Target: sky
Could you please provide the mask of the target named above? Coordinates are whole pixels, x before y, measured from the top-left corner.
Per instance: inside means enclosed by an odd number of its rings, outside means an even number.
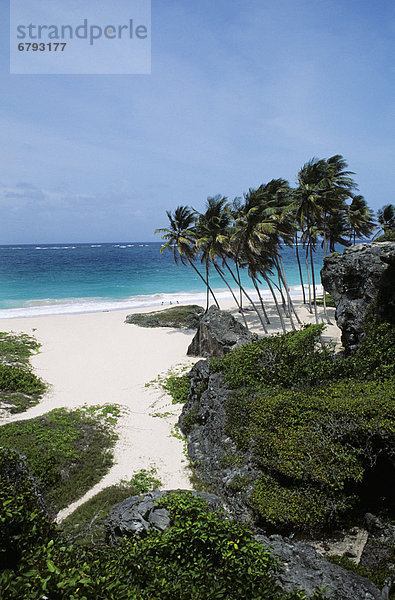
[[[362,194],[374,210],[394,201],[395,179],[395,3],[391,0],[197,0],[152,0],[152,73],[148,75],[10,75],[9,56],[9,0],[0,0],[0,244],[69,242],[160,241],[153,230],[167,225],[166,212],[183,203],[203,211],[207,197],[220,194],[232,199],[273,178],[284,177],[294,186],[298,170],[312,157],[327,158],[335,154],[343,154]],[[111,0],[115,4],[127,4],[127,0]]]

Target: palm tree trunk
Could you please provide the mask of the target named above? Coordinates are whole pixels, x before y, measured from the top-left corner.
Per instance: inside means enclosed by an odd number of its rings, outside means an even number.
[[[240,288],[253,307],[255,312],[256,312],[261,324],[266,334],[267,330],[263,320],[255,304],[240,282]],[[237,284],[237,281],[232,271],[224,258],[223,257],[223,261],[228,270],[235,281]]]
[[[296,233],[296,241],[295,243],[296,255],[298,266],[300,279],[302,288],[303,300],[303,304],[306,304],[306,300],[305,293],[303,278],[302,273],[300,260],[298,248],[298,238]]]
[[[214,267],[228,288],[232,295],[234,299],[236,304],[238,307],[244,322],[246,328],[248,331],[248,325],[243,311],[232,289],[228,282],[226,280],[221,270],[216,263],[213,262]]]
[[[266,274],[261,272],[261,274],[263,278],[266,282],[271,292],[276,306],[277,312],[279,316],[280,321],[283,332],[285,334],[287,333],[285,324],[284,319],[281,313],[279,305],[269,278]]]
[[[270,321],[267,314],[263,301],[259,288],[257,280],[253,277],[251,276],[253,283],[258,295],[263,313],[267,324],[270,324]]]
[[[276,260],[276,263],[280,285],[281,287],[281,283],[283,283],[286,290],[288,304],[287,306],[287,310],[288,314],[286,316],[290,317],[291,326],[292,330],[296,331],[296,329],[292,316],[292,314],[290,302],[290,298],[287,286],[283,276],[282,269],[283,268],[281,258],[280,258]]]
[[[311,299],[311,289],[310,272],[308,262],[308,249],[306,249],[305,262],[307,272],[308,282],[309,301],[308,304],[310,314],[312,314]]]
[[[195,271],[200,278],[201,278],[205,285],[207,289],[207,297],[209,291],[212,295],[214,300],[219,310],[221,308],[220,307],[216,298],[210,286],[209,287],[208,279],[207,277],[207,281],[201,274],[192,261],[187,257],[189,263]],[[207,306],[206,311],[207,313],[208,307],[208,306]],[[207,304],[208,302],[208,297],[207,299]]]
[[[242,301],[243,299],[241,285],[241,279],[239,267],[237,258],[235,258],[235,262],[237,274],[238,283],[239,287],[240,299],[240,305],[242,309],[243,302]]]
[[[291,298],[287,281],[286,276],[285,270],[282,258],[281,259],[281,255],[279,258],[281,267],[281,271],[285,289],[286,289],[289,307],[289,311],[292,324],[292,310],[294,313],[297,321],[299,325],[303,325],[296,311]]]
[[[281,296],[284,313],[287,318],[289,318],[289,313],[287,309],[287,304],[283,293],[282,288],[280,273],[280,268],[277,260],[275,260],[275,264],[277,272],[278,283],[278,287],[276,284],[276,286],[279,291]]]
[[[316,324],[318,324],[318,317],[317,308],[316,297],[315,280],[315,276],[313,258],[313,254],[311,246],[311,240],[310,243],[310,260],[312,276],[313,292],[313,299],[315,318]]]
[[[206,278],[207,282],[206,295],[206,312],[208,311],[209,307],[209,289],[208,285],[209,277],[209,267],[207,259],[206,261]]]
[[[323,303],[324,313],[326,320],[328,324],[332,324],[330,320],[327,312],[326,299],[326,292],[323,286]],[[325,232],[324,235],[324,257],[323,257],[325,260],[327,253],[327,242]]]

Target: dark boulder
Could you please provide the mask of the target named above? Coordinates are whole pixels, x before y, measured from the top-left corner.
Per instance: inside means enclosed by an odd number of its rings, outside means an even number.
[[[387,596],[382,594],[378,588],[369,580],[329,562],[324,558],[312,547],[302,542],[295,542],[278,535],[267,537],[263,535],[256,535],[255,539],[272,548],[274,555],[282,562],[283,567],[278,575],[278,583],[283,592],[291,592],[297,589],[303,590],[308,597],[312,597],[316,589],[324,588],[325,598],[336,600],[386,600]]]
[[[170,526],[170,514],[168,510],[157,506],[157,501],[172,492],[170,491],[160,491],[156,490],[142,496],[138,495],[128,498],[122,502],[112,507],[105,522],[106,536],[106,542],[115,543],[123,537],[140,537],[146,535],[147,531],[151,529],[161,532],[166,531]],[[194,496],[198,495],[204,498],[208,503],[212,510],[218,509],[222,507],[222,501],[215,495],[202,492],[191,492]],[[173,490],[177,492],[181,492],[184,490]]]
[[[198,329],[187,351],[187,356],[199,356],[206,357],[217,356],[222,357],[236,347],[240,345],[248,343],[257,339],[256,335],[251,333],[238,321],[228,312],[219,310],[216,306],[211,306],[207,312],[200,320]]]
[[[362,552],[359,564],[374,571],[385,566],[390,572],[395,582],[395,525],[389,521],[387,522],[369,513],[365,513],[365,522],[369,535],[366,543]]]
[[[365,320],[368,315],[376,319],[394,322],[395,316],[395,242],[360,244],[344,250],[342,256],[335,253],[324,259],[324,266],[321,272],[321,277],[324,288],[333,298],[336,308],[336,317],[337,323],[342,332],[342,342],[346,355],[355,353],[365,338]]]

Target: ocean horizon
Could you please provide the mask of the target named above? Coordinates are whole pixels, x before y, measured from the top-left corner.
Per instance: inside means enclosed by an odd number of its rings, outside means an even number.
[[[0,245],[0,318],[10,318],[79,313],[161,306],[188,302],[205,303],[206,295],[204,284],[190,266],[175,264],[171,251],[160,254],[161,242],[121,242],[107,243],[81,243]],[[302,292],[294,249],[286,247],[281,251],[287,278],[287,282],[293,298],[302,298]],[[215,271],[211,268],[210,283],[219,301],[232,299],[229,290]],[[317,289],[321,290],[319,273],[323,263],[323,251],[319,247],[314,258]],[[243,271],[242,278],[244,286],[256,298],[256,293],[247,273]],[[264,300],[273,298],[265,283],[260,286]],[[304,264],[304,253],[301,247],[301,258],[305,285],[307,280]],[[203,268],[197,260],[196,266],[204,272]],[[236,291],[236,284],[231,287]]]

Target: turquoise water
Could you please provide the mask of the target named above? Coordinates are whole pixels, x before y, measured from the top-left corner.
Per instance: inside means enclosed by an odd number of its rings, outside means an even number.
[[[205,292],[203,284],[191,267],[176,265],[170,252],[160,253],[161,243],[118,243],[110,244],[69,244],[0,246],[0,318],[108,310],[159,305],[187,301],[205,301]],[[301,296],[301,291],[294,249],[285,248],[282,253],[289,286],[294,296]],[[221,298],[231,298],[230,293],[218,275],[212,270],[211,285]],[[318,251],[315,260],[317,281],[319,284],[319,271],[322,266],[322,251]],[[242,278],[246,287],[252,291],[253,287],[245,272]],[[266,286],[262,285],[263,295],[269,297]]]

